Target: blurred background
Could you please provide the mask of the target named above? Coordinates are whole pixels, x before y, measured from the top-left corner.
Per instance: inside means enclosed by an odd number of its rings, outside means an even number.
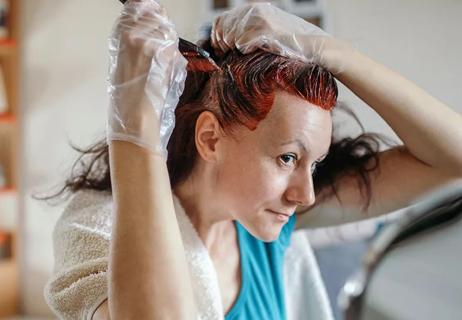
[[[43,297],[43,286],[53,271],[52,229],[65,204],[51,206],[45,202],[32,199],[33,194],[46,195],[60,188],[78,154],[70,147],[69,142],[81,147],[86,147],[104,136],[106,108],[107,38],[113,23],[122,8],[118,0],[82,0],[76,1],[36,0],[0,0],[0,318],[21,319],[53,319]],[[460,82],[462,71],[462,42],[459,34],[462,29],[462,2],[455,0],[398,0],[378,1],[356,0],[343,1],[329,0],[280,0],[273,3],[286,10],[319,25],[333,35],[350,42],[361,51],[412,80],[424,89],[458,111],[462,112]],[[308,234],[315,249],[330,295],[334,296],[344,276],[357,265],[363,246],[359,241],[374,230],[375,222],[367,221],[343,227],[314,230]],[[181,37],[193,41],[199,39],[204,26],[210,23],[215,15],[246,0],[168,0],[163,2]],[[358,114],[367,131],[380,132],[396,138],[387,125],[367,106],[342,87],[339,99],[345,102]],[[360,128],[350,121],[340,121],[342,134],[355,135]]]

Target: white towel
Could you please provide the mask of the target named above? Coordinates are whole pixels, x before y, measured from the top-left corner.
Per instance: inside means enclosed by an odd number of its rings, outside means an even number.
[[[285,253],[284,272],[285,293],[287,316],[287,320],[304,320],[308,319],[325,320],[332,320],[334,319],[331,307],[318,265],[307,236],[308,230],[297,230],[292,234],[291,243]]]
[[[54,273],[46,285],[44,292],[47,303],[60,319],[90,319],[97,308],[107,297],[107,270],[112,218],[112,197],[109,192],[93,191],[78,191],[69,203],[57,223],[53,235],[55,262]],[[332,319],[330,308],[317,265],[307,239],[301,232],[296,231],[286,255],[285,279],[287,312],[289,320],[309,319],[324,320]],[[201,320],[224,319],[222,302],[216,272],[211,259],[203,243],[176,197],[174,195],[174,206],[185,249],[185,255],[191,275],[195,300]]]
[[[218,283],[218,278],[211,258],[206,248],[197,233],[190,219],[186,214],[177,197],[173,194],[174,205],[177,218],[184,245],[186,260],[189,267],[196,305],[199,312],[199,318],[215,320],[224,318],[222,301]]]
[[[46,285],[44,292],[46,301],[57,316],[63,319],[91,319],[95,310],[107,297],[107,271],[112,219],[112,197],[109,192],[91,191],[79,191],[72,199],[57,222],[53,235],[55,262],[55,270],[53,275]],[[189,267],[196,305],[198,306],[199,320],[211,320],[224,319],[223,310],[217,276],[211,258],[188,217],[174,195],[174,206],[184,244],[186,260]]]
[[[44,291],[45,299],[52,310],[60,319],[86,319],[90,320],[95,310],[107,297],[107,272],[111,230],[112,198],[110,192],[82,191],[75,194],[58,220],[53,233],[53,241],[55,264],[53,274],[45,286]]]

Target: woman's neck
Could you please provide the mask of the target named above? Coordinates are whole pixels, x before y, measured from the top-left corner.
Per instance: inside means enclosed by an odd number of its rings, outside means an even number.
[[[217,250],[217,244],[235,235],[234,224],[231,215],[224,210],[217,196],[214,192],[213,187],[204,183],[198,179],[194,179],[192,174],[187,180],[177,185],[173,191],[175,195],[179,200],[186,213],[204,244],[210,253]]]

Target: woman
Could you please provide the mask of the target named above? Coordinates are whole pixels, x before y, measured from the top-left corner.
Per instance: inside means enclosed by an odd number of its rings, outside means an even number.
[[[185,92],[181,97],[186,63],[177,50],[177,36],[163,9],[153,1],[129,1],[115,27],[111,48],[110,107],[107,132],[109,153],[100,152],[99,156],[109,156],[110,176],[79,179],[71,187],[112,191],[108,221],[95,214],[98,203],[84,204],[75,202],[69,206],[88,216],[90,225],[81,224],[71,215],[65,213],[55,230],[57,265],[57,273],[46,287],[47,300],[62,318],[125,319],[191,319],[204,314],[197,308],[185,259],[183,243],[175,214],[174,199],[178,199],[213,261],[219,282],[224,312],[229,319],[285,318],[280,266],[293,229],[306,226],[317,211],[344,210],[349,220],[384,213],[403,206],[423,192],[462,175],[462,152],[458,146],[462,140],[461,117],[408,81],[311,25],[268,4],[256,4],[240,7],[223,14],[215,21],[209,49],[219,56],[221,71],[210,75],[197,75],[196,82],[187,82]],[[332,143],[331,110],[335,103],[337,92],[331,73],[382,116],[404,142],[405,146],[376,154],[363,139],[355,143]],[[241,274],[244,256],[240,246],[244,240],[248,246],[246,263],[251,266],[253,278]],[[319,223],[336,223],[347,220],[343,214],[340,220],[330,216]],[[70,227],[83,231],[73,238],[64,236]],[[75,255],[73,248],[81,245],[83,239],[88,249]],[[177,104],[176,118],[177,124],[169,141],[173,127],[172,112]],[[296,210],[307,211],[300,220],[292,213]],[[105,242],[106,248],[93,246],[97,242]]]

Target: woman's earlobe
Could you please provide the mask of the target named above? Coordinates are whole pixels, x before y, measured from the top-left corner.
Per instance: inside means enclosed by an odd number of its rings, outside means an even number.
[[[203,111],[199,116],[196,121],[195,136],[195,141],[197,150],[199,154],[204,160],[209,161],[215,161],[218,155],[217,146],[221,136],[221,128],[218,120],[212,112],[208,111]]]

